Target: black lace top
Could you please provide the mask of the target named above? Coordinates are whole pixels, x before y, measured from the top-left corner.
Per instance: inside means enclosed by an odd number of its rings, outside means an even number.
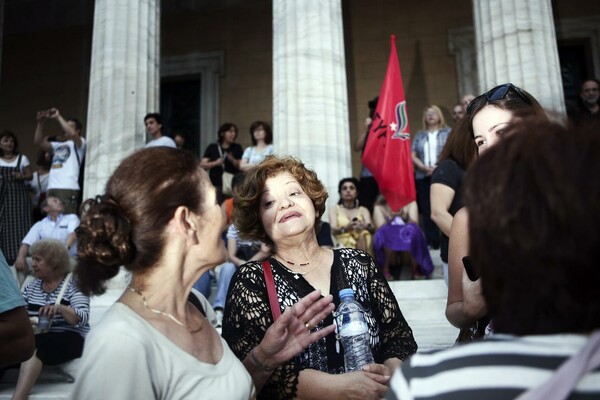
[[[367,253],[354,249],[336,249],[334,253],[334,259],[331,271],[330,293],[334,296],[334,304],[339,305],[339,290],[353,287],[356,299],[364,307],[371,338],[371,344],[375,362],[381,363],[390,358],[396,357],[403,360],[417,351],[417,346],[412,333],[382,272]],[[260,343],[266,330],[273,322],[263,275],[262,268],[259,262],[250,262],[241,266],[234,276],[230,284],[223,322],[222,335],[232,350],[240,360],[244,359],[249,351]],[[331,334],[307,348],[297,356],[276,370],[258,395],[258,399],[290,399],[295,397],[297,388],[299,373],[304,369],[314,369],[333,374],[344,373],[343,350],[337,351],[335,334]],[[296,275],[283,266],[275,258],[270,258],[272,270],[281,311],[295,303],[315,289],[300,275]],[[333,323],[333,317],[329,316],[318,325],[317,329]]]

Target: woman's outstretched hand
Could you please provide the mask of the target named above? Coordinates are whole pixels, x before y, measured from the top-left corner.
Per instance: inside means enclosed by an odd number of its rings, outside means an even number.
[[[254,351],[257,358],[265,365],[275,367],[279,366],[298,354],[306,347],[333,332],[335,328],[333,324],[318,330],[314,329],[324,318],[334,310],[333,298],[331,294],[321,298],[320,290],[315,290],[292,306],[287,308],[274,324],[267,330],[263,339]]]

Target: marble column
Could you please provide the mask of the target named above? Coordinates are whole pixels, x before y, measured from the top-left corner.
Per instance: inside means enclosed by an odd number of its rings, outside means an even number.
[[[546,109],[561,113],[565,110],[556,36],[551,0],[473,0],[479,83],[479,93],[502,83],[511,82],[531,93]]]
[[[85,172],[84,199],[103,193],[106,182],[113,171],[123,158],[144,145],[146,138],[143,118],[146,113],[159,111],[159,80],[160,0],[96,0],[95,5],[87,123],[85,133],[88,143]]]
[[[475,94],[479,92],[477,85],[477,58],[476,54],[474,33],[472,27],[465,27],[461,28],[451,29],[448,31],[449,51],[455,58],[457,86],[458,90],[457,95],[457,101],[467,94]]]
[[[305,0],[301,1],[273,0],[273,117],[275,150],[278,155],[292,155],[298,157],[310,168],[315,170],[330,194],[329,205],[338,200],[337,185],[340,179],[351,175],[351,155],[343,30],[341,0]]]

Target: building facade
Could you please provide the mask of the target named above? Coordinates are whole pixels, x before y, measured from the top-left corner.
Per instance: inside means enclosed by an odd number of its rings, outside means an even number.
[[[184,132],[191,150],[201,156],[206,146],[215,140],[219,124],[232,121],[240,127],[238,141],[244,146],[250,143],[249,125],[256,119],[272,122],[277,153],[297,156],[316,171],[329,190],[331,203],[337,200],[337,180],[359,172],[361,153],[353,151],[353,143],[364,128],[368,102],[379,93],[387,63],[390,34],[395,34],[412,130],[420,130],[422,109],[431,103],[441,107],[449,121],[451,109],[465,93],[477,94],[497,84],[510,81],[532,93],[547,109],[561,113],[576,99],[581,79],[600,75],[600,3],[583,0],[481,0],[449,2],[438,0],[411,1],[397,0],[71,0],[0,0],[2,26],[0,84],[0,128],[16,132],[23,152],[34,159],[35,111],[57,106],[65,116],[75,116],[84,122],[84,134],[88,140],[85,185],[86,198],[101,193],[109,175],[122,158],[144,145],[146,138],[142,116],[156,110],[164,115],[168,133]],[[46,123],[48,135],[60,128]]]

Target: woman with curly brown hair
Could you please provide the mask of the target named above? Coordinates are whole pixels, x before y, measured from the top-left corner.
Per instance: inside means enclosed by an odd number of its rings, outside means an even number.
[[[78,236],[79,263],[76,271],[82,291],[98,294],[104,292],[104,281],[116,275],[123,264],[131,273],[131,283],[88,337],[73,395],[77,399],[100,399],[211,398],[244,399],[253,398],[275,369],[311,343],[332,331],[334,327],[328,326],[321,332],[307,332],[305,324],[308,320],[319,321],[332,311],[331,297],[321,298],[316,291],[291,305],[241,363],[231,352],[214,327],[216,322],[215,313],[206,299],[191,287],[200,276],[225,260],[226,254],[221,235],[225,225],[225,217],[216,201],[216,191],[193,153],[166,147],[145,148],[126,158],[109,179],[104,196],[86,202]]]
[[[262,241],[272,247],[274,253],[265,263],[266,272],[271,270],[275,292],[273,298],[268,295],[268,287],[274,288],[267,281],[260,261],[250,262],[240,266],[230,285],[223,323],[223,336],[239,359],[244,359],[268,331],[277,312],[294,303],[306,294],[318,289],[323,294],[332,295],[336,304],[340,302],[338,294],[340,289],[353,288],[365,311],[371,346],[376,364],[367,365],[362,371],[344,373],[344,356],[334,334],[330,334],[309,346],[289,361],[276,369],[257,397],[268,399],[289,399],[294,398],[313,399],[354,397],[368,399],[381,398],[386,391],[389,375],[392,369],[417,349],[411,330],[404,318],[385,278],[368,253],[355,249],[328,249],[320,247],[317,241],[317,233],[328,195],[315,173],[293,158],[278,158],[271,155],[250,171],[236,192],[234,212],[234,222],[242,238]],[[308,320],[305,328],[318,333],[334,318],[330,315],[322,321]]]

